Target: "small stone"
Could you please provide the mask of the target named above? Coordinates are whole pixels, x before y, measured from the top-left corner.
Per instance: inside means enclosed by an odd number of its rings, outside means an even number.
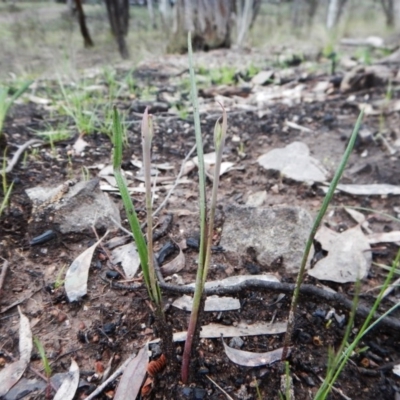
[[[316,384],[312,377],[311,377],[308,375],[302,377],[307,385],[311,387],[317,386],[316,385]]]
[[[250,274],[255,275],[260,273],[260,267],[258,265],[251,263],[247,263],[246,262],[245,267],[248,271]]]
[[[204,367],[200,367],[198,371],[198,373],[202,375],[205,375],[209,374],[209,369],[203,366]]]
[[[263,204],[267,198],[267,192],[264,190],[265,191],[261,191],[250,194],[246,203],[246,206],[257,207],[262,206]]]
[[[220,244],[226,251],[226,253],[233,252],[235,256],[248,254],[248,250],[252,250],[255,254],[257,263],[263,266],[271,266],[276,259],[283,258],[283,267],[287,273],[297,273],[301,264],[304,249],[313,221],[308,211],[299,207],[280,206],[256,208],[233,205],[224,206],[225,222]]]
[[[182,394],[186,397],[190,397],[192,393],[193,389],[189,387],[184,387],[182,390]]]
[[[205,398],[206,394],[207,394],[205,389],[201,388],[194,387],[194,399],[197,400],[201,400]]]
[[[233,337],[229,342],[229,346],[233,348],[240,349],[244,344],[244,340],[239,337]]]
[[[249,394],[247,390],[247,388],[243,383],[240,388],[236,393],[236,396],[238,400],[248,400],[252,398],[252,395]]]

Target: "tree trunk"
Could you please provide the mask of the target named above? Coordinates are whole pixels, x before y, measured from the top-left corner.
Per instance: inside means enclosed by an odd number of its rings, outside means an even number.
[[[231,28],[231,14],[233,10],[232,0],[177,0],[173,9],[172,18],[172,24],[170,24],[170,35],[168,47],[169,52],[187,52],[187,34],[189,30],[192,34],[193,46],[194,50],[206,50],[224,47],[230,47],[231,42],[230,38]]]
[[[170,32],[173,19],[173,9],[171,5],[170,0],[160,0],[159,3],[159,9],[161,16],[161,22],[163,31],[167,34],[171,33]]]
[[[125,39],[127,35],[129,26],[129,0],[105,0],[112,34],[116,39],[121,57],[125,59],[129,58],[129,54]]]
[[[389,27],[394,27],[395,23],[395,15],[394,4],[394,0],[381,0],[381,4],[385,15],[386,21],[386,25]]]
[[[307,24],[309,27],[312,23],[317,10],[318,4],[318,0],[293,0],[292,11],[291,17],[294,30],[298,30]]]
[[[151,24],[153,29],[156,29],[157,27],[155,21],[153,5],[153,1],[151,0],[147,0],[147,7]]]
[[[334,29],[337,25],[340,19],[341,14],[342,16],[343,9],[347,1],[348,0],[330,0],[329,3],[327,15],[327,29],[330,30]]]
[[[237,42],[238,46],[242,46],[245,39],[254,22],[256,17],[259,12],[261,4],[261,0],[236,0],[235,6],[236,22],[237,38]]]
[[[167,0],[160,0],[160,4],[159,8],[162,16],[163,26],[167,27],[169,35],[169,39],[168,52],[187,52],[187,34],[189,30],[192,34],[193,46],[194,50],[208,50],[218,48],[229,48],[231,44],[231,32],[234,21],[231,17],[234,13],[237,15],[236,20],[237,23],[238,43],[243,43],[248,30],[250,29],[260,8],[261,0],[177,0],[172,9]]]
[[[84,45],[86,48],[95,46],[92,40],[88,29],[86,23],[86,18],[84,13],[82,4],[81,0],[75,0],[76,9],[81,33],[84,40]]]

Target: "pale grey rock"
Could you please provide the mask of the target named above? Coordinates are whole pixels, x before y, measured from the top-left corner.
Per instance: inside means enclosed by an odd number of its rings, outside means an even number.
[[[96,178],[89,181],[82,181],[75,184],[72,182],[67,182],[55,188],[41,187],[30,188],[26,191],[33,204],[32,216],[30,229],[35,228],[36,235],[42,231],[49,228],[54,229],[63,234],[76,233],[82,233],[92,229],[93,224],[97,230],[104,230],[115,225],[112,219],[120,223],[120,214],[117,206],[113,202],[108,195],[101,191],[98,184],[99,180]]]
[[[265,154],[261,155],[257,160],[260,166],[261,166],[267,170],[278,171],[285,177],[296,181],[305,182],[311,184],[315,182],[322,182],[327,181],[328,173],[318,160],[310,156],[310,151],[307,145],[302,142],[293,142],[285,147],[274,149]]]
[[[245,256],[249,248],[253,249],[256,255],[257,261],[260,265],[269,266],[281,258],[283,267],[287,273],[298,273],[305,246],[312,224],[312,218],[308,211],[299,207],[280,206],[261,208],[229,205],[224,208],[225,220],[220,244],[226,251]]]
[[[262,206],[265,201],[267,198],[267,194],[266,190],[262,190],[264,191],[260,191],[250,194],[246,203],[246,206],[257,207]]]

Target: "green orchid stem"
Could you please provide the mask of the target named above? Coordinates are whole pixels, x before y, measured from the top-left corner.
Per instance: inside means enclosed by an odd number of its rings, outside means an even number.
[[[152,239],[151,234],[148,241],[150,246],[146,246],[146,241],[142,232],[139,221],[128,190],[127,185],[121,171],[122,155],[122,144],[123,130],[117,109],[114,106],[113,125],[113,135],[114,149],[113,162],[114,174],[126,212],[127,217],[135,241],[139,256],[144,279],[150,298],[158,307],[161,307],[161,294],[155,276],[153,257]],[[142,129],[147,129],[143,135],[145,147],[144,152],[145,161],[146,187],[150,183],[150,190],[146,190],[146,204],[151,208],[151,187],[149,175],[150,171],[150,157],[151,139],[152,131],[150,132],[148,121],[148,114],[143,118]],[[148,223],[151,230],[151,210],[148,214]]]
[[[200,200],[200,248],[195,290],[192,308],[183,355],[182,362],[181,379],[184,384],[188,383],[193,341],[196,333],[199,328],[199,320],[200,310],[204,288],[211,258],[211,249],[213,233],[214,218],[215,214],[222,154],[227,130],[227,117],[224,107],[223,110],[222,125],[218,119],[215,127],[214,134],[214,141],[216,153],[216,159],[209,219],[207,225],[206,216],[207,210],[205,173],[203,147],[201,133],[199,110],[197,95],[197,91],[193,63],[193,56],[190,31],[188,37],[189,68],[190,72],[191,90],[198,160]]]
[[[291,343],[291,339],[294,327],[295,314],[297,307],[300,291],[300,287],[304,278],[307,260],[313,243],[313,240],[325,214],[341,177],[345,168],[351,153],[353,149],[362,120],[364,112],[361,111],[356,123],[344,154],[337,170],[332,180],[327,193],[324,199],[323,203],[314,223],[307,241],[296,283],[295,289],[293,294],[289,314],[287,328],[284,340],[284,345],[282,353],[282,361],[286,360],[288,354],[288,350]]]
[[[157,305],[161,305],[161,294],[155,274],[154,257],[152,234],[152,229],[153,225],[152,220],[152,199],[151,176],[151,146],[153,134],[153,125],[151,117],[148,114],[148,109],[147,107],[143,115],[142,126],[142,138],[144,175],[145,179],[146,197],[147,227],[147,255],[150,286],[152,295]]]

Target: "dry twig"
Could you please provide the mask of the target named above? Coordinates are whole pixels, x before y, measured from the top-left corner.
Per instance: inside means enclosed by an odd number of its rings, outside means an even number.
[[[45,143],[41,140],[37,139],[31,139],[22,145],[17,147],[19,148],[18,149],[14,154],[11,160],[8,164],[5,170],[5,173],[10,173],[13,169],[17,163],[20,157],[27,148],[34,144],[41,144]]]
[[[117,368],[113,374],[99,386],[88,396],[83,400],[91,400],[93,399],[103,391],[107,385],[113,381],[120,375],[123,373],[126,367],[132,359],[136,357],[136,353],[135,355],[131,355],[119,368]]]

